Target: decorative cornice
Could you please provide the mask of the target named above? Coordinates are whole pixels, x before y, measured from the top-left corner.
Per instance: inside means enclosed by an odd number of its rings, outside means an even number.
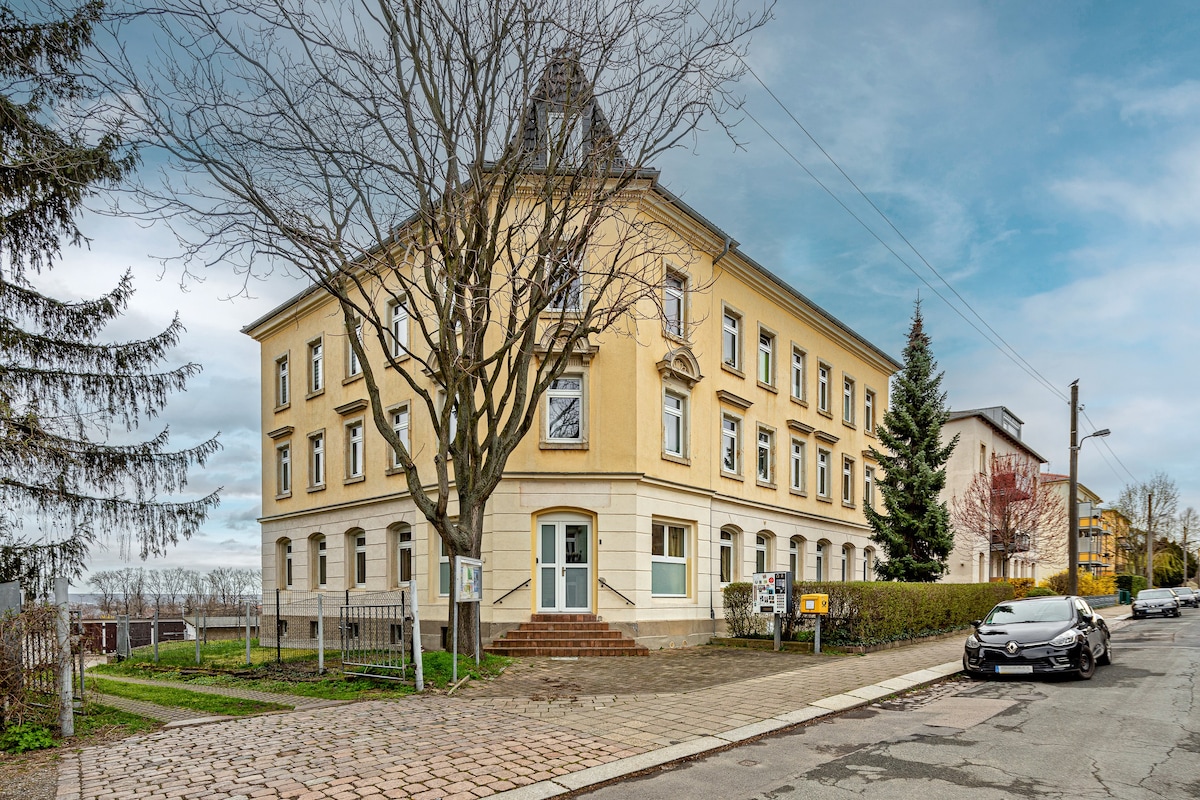
[[[753,405],[753,401],[741,397],[725,390],[717,390],[716,395],[719,401],[734,406],[743,410],[747,410]]]
[[[294,431],[294,426],[289,425],[285,425],[269,432],[266,434],[270,439],[275,440],[291,435]]]
[[[839,437],[825,431],[815,430],[815,437],[819,440],[831,444],[835,444],[839,441]]]
[[[690,389],[703,379],[698,361],[688,347],[680,347],[668,351],[656,365],[662,378],[666,379],[670,378],[683,383]]]
[[[341,416],[346,416],[368,408],[368,400],[360,398],[349,402],[335,408],[334,411]]]
[[[815,429],[811,426],[794,419],[788,419],[786,422],[787,427],[793,431],[805,435],[811,434]]]

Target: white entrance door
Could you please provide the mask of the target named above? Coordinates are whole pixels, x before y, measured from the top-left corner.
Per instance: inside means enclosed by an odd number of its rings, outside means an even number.
[[[590,523],[578,520],[554,520],[544,519],[539,522],[537,579],[538,583],[538,611],[543,612],[590,612],[591,561],[590,552]]]

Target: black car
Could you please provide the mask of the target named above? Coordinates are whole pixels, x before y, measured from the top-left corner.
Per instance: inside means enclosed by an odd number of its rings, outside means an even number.
[[[970,675],[1040,674],[1075,673],[1082,679],[1091,679],[1097,664],[1110,664],[1112,659],[1109,630],[1103,617],[1095,613],[1083,598],[1071,596],[1055,596],[1018,599],[997,604],[983,620],[974,622],[975,630],[966,640],[963,662],[964,670]]]
[[[1189,587],[1176,587],[1173,590],[1177,596],[1181,607],[1200,608],[1200,594]]]
[[[1151,615],[1158,615],[1180,617],[1180,602],[1175,593],[1169,588],[1150,588],[1139,591],[1131,606],[1131,615],[1134,620]]]

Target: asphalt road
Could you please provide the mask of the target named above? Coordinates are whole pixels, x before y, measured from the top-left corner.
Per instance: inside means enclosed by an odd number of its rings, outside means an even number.
[[[677,800],[688,798],[747,800],[866,800],[895,798],[997,800],[1004,798],[1115,798],[1123,800],[1200,798],[1200,708],[1196,687],[1200,666],[1200,611],[1185,608],[1182,619],[1154,619],[1113,623],[1114,665],[1099,668],[1091,681],[1013,677],[975,681],[962,676],[925,690],[603,788],[580,796],[596,800]]]

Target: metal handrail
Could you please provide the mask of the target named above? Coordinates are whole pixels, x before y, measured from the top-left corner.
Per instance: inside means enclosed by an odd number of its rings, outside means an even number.
[[[599,579],[599,585],[604,588],[608,589],[626,601],[627,604],[631,606],[637,606],[634,602],[606,582],[605,578],[601,577]]]
[[[523,582],[509,591],[493,602],[493,605],[502,603],[502,601],[512,594],[531,584],[531,579],[527,579]]]

